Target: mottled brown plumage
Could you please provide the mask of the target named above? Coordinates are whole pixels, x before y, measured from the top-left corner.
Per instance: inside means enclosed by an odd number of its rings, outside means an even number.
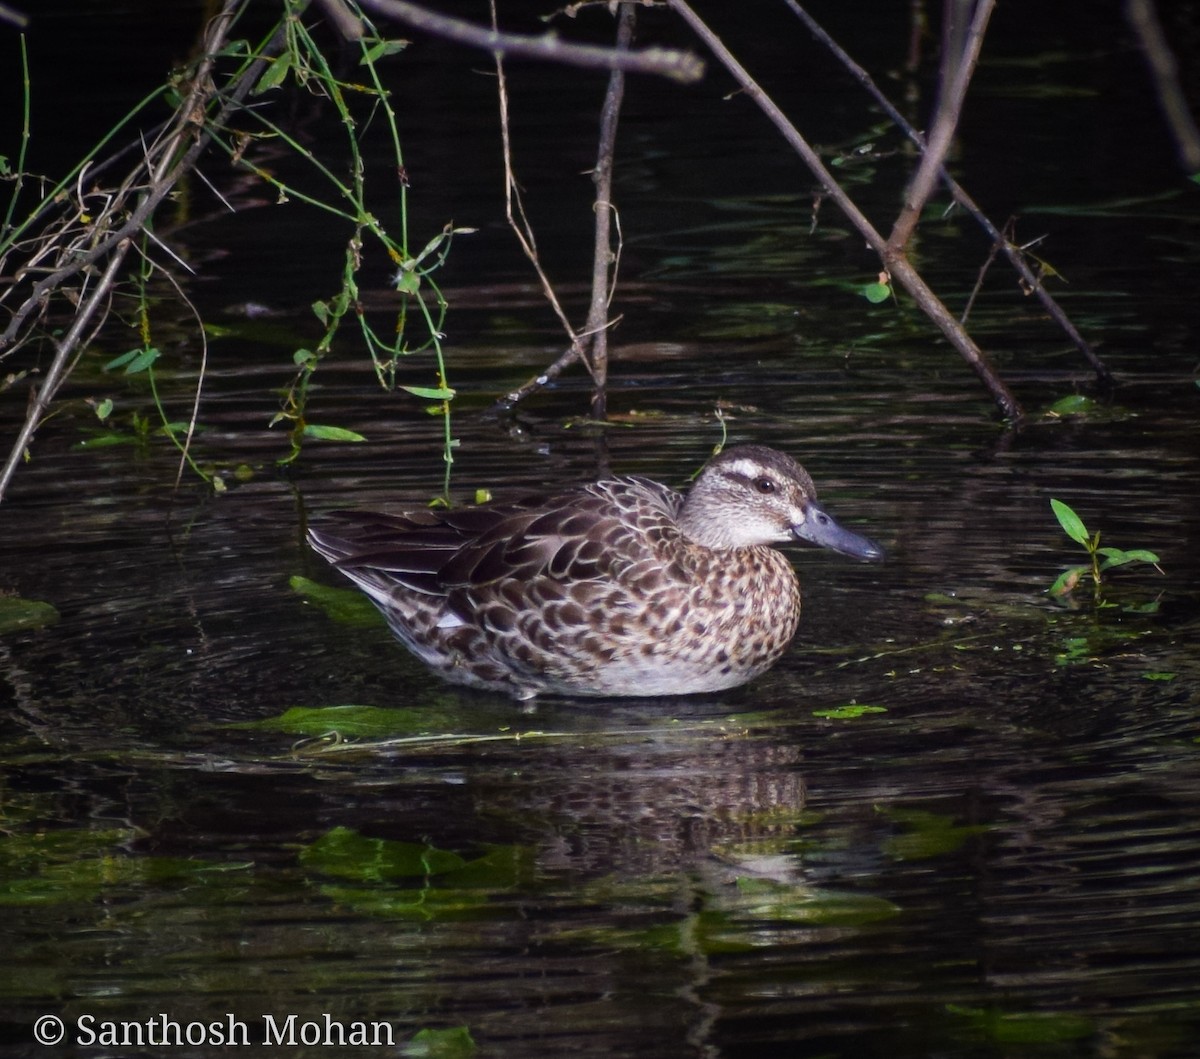
[[[812,480],[791,457],[758,445],[728,449],[708,463],[686,496],[642,477],[615,478],[509,504],[400,514],[345,513],[340,528],[310,531],[310,545],[362,588],[385,615],[394,633],[412,652],[449,680],[526,699],[541,693],[602,696],[653,696],[715,691],[748,682],[775,663],[795,634],[800,612],[800,588],[791,564],[771,545],[800,539],[867,560],[881,559],[883,552],[870,541],[841,528],[818,504]]]

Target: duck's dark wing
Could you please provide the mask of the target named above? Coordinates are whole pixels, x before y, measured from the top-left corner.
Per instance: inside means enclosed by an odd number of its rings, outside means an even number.
[[[559,582],[593,581],[612,577],[615,570],[653,557],[653,544],[675,532],[674,519],[682,498],[666,487],[644,479],[623,478],[580,487],[552,497],[532,497],[515,503],[446,510],[425,510],[401,514],[334,512],[329,527],[310,530],[309,540],[316,551],[345,572],[369,570],[413,591],[442,595],[456,588],[482,587],[503,580],[531,581],[544,576]]]
[[[438,576],[439,571],[460,549],[490,528],[517,514],[521,504],[472,508],[450,511],[422,510],[402,513],[351,511],[333,511],[320,527],[308,530],[308,541],[313,548],[333,565],[349,574],[371,571],[394,583],[421,593],[443,595],[445,589]]]

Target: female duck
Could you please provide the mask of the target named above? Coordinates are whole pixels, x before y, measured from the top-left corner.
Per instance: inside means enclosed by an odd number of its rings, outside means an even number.
[[[640,476],[614,478],[511,504],[401,514],[347,513],[342,530],[321,529],[309,532],[311,546],[368,594],[407,649],[451,681],[529,699],[541,693],[601,696],[656,696],[718,691],[745,683],[774,665],[793,637],[800,615],[800,589],[792,565],[772,545],[798,541],[818,545],[870,562],[884,558],[878,545],[838,525],[817,501],[812,479],[791,457],[767,447],[747,445],[728,449],[708,463],[686,496]]]

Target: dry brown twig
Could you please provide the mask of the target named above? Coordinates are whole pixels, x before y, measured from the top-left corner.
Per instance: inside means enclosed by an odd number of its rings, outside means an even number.
[[[601,116],[597,161],[593,174],[596,190],[592,293],[586,330],[593,336],[590,351],[590,368],[594,382],[592,417],[602,420],[606,417],[609,311],[616,283],[620,244],[614,249],[612,243],[612,226],[616,222],[619,238],[619,218],[612,200],[612,186],[616,136],[624,89],[624,72],[616,67],[611,72]],[[629,50],[633,40],[636,16],[635,7],[623,3],[618,14],[616,49],[619,53]]]

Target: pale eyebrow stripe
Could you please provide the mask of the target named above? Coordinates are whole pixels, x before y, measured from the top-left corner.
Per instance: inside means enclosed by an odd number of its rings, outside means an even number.
[[[727,465],[727,470],[733,474],[747,479],[751,479],[764,474],[764,469],[761,465],[754,461],[748,460],[737,460]]]

